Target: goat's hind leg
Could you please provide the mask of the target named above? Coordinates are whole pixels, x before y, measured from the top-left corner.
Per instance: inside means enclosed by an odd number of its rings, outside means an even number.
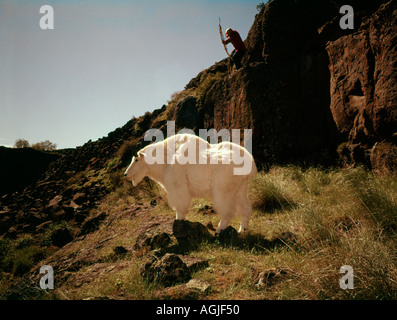
[[[241,187],[237,193],[236,200],[236,205],[238,214],[241,216],[241,223],[239,231],[239,233],[246,233],[248,230],[250,217],[251,217],[252,208],[248,199],[247,192],[248,182],[245,182]]]
[[[213,203],[215,211],[218,213],[221,218],[221,221],[220,221],[216,230],[216,234],[218,234],[229,226],[231,221],[234,216],[235,210],[235,205],[234,194],[231,194],[234,196],[227,196],[227,197],[219,195],[217,196],[215,195],[213,199]]]

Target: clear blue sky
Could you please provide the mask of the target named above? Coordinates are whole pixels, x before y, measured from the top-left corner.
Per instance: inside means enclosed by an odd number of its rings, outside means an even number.
[[[172,93],[183,89],[190,79],[206,68],[226,57],[218,32],[218,15],[222,20],[223,31],[228,27],[238,30],[244,41],[254,20],[259,0],[191,1],[75,0],[0,0],[0,145],[12,146],[18,138],[25,138],[31,143],[49,140],[57,144],[59,148],[75,147],[107,135],[111,131],[123,125],[133,116],[138,117],[167,103]],[[55,30],[40,30],[39,19],[44,15],[39,13],[40,6],[50,4],[54,10]]]

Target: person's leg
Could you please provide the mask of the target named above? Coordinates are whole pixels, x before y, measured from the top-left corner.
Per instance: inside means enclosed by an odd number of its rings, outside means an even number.
[[[242,64],[241,66],[241,61],[244,54],[244,52],[240,51],[236,51],[233,56],[233,60],[237,70],[241,68]]]
[[[236,60],[237,50],[234,49],[231,54],[231,58],[233,65],[234,65],[236,66],[236,70],[238,69],[236,63]]]

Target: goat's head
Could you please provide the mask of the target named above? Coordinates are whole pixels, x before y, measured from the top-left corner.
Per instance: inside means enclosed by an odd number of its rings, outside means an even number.
[[[127,180],[131,181],[134,186],[135,186],[141,182],[143,178],[147,175],[148,171],[148,165],[145,160],[145,154],[142,152],[138,152],[138,154],[132,158],[131,164],[129,166],[126,170],[124,174]]]

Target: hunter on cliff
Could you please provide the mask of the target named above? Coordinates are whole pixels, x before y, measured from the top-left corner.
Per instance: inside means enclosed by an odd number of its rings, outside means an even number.
[[[227,38],[228,39],[222,40],[225,45],[231,42],[234,47],[235,48],[231,54],[231,57],[233,62],[236,67],[237,70],[241,68],[241,60],[245,53],[246,49],[245,45],[240,36],[238,32],[229,28],[228,28],[225,33]]]

